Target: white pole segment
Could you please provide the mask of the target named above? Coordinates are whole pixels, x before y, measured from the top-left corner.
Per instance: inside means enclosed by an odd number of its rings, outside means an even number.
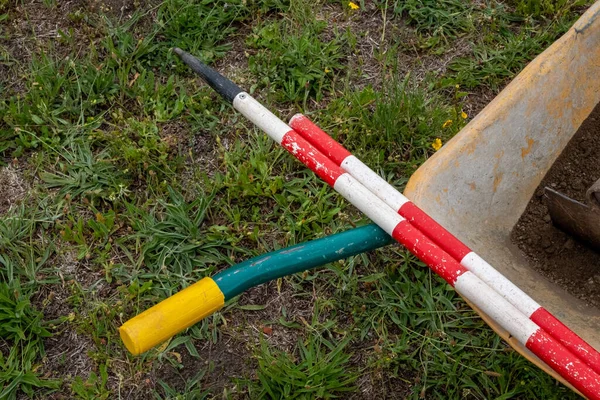
[[[537,310],[542,307],[528,295],[500,273],[478,255],[474,251],[466,255],[460,263],[466,268],[471,271],[487,284],[494,289],[514,305],[529,318]]]
[[[397,212],[401,206],[410,201],[403,195],[389,184],[355,156],[351,155],[344,159],[340,166],[347,171],[366,187],[384,201]]]
[[[235,97],[233,101],[234,108],[240,112],[260,129],[268,135],[280,145],[285,134],[292,129],[285,123],[252,97],[243,91]]]
[[[383,201],[367,189],[348,173],[344,173],[337,178],[333,187],[341,195],[369,217],[375,223],[387,233],[392,235],[394,230],[399,223],[405,220]]]
[[[489,288],[483,281],[470,271],[468,271],[458,277],[455,284],[455,289],[463,296],[471,301],[481,310],[509,332],[522,344],[526,344],[529,339],[536,331],[540,329],[537,325],[524,315],[515,307],[507,302],[505,298]],[[485,292],[485,296],[480,295]]]

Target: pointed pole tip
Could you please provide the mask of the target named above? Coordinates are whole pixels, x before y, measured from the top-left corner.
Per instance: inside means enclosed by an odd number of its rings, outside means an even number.
[[[197,58],[179,48],[175,47],[171,49],[177,54],[185,64],[186,64],[206,82],[221,96],[230,103],[232,103],[234,98],[240,93],[244,91],[234,83],[221,75],[216,71],[206,65]]]

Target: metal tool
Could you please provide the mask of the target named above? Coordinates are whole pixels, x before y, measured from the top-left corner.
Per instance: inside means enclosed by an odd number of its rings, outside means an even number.
[[[583,240],[591,245],[595,250],[600,251],[600,179],[590,187],[586,193],[587,204],[586,205],[548,187],[545,187],[545,196],[550,216],[554,224],[561,229]]]

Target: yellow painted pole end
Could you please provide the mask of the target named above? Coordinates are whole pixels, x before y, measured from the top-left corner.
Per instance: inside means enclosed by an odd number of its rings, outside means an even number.
[[[213,279],[207,277],[166,299],[124,323],[119,329],[120,336],[126,347],[133,355],[138,355],[165,341],[179,332],[203,319],[223,307],[224,303],[224,295]]]

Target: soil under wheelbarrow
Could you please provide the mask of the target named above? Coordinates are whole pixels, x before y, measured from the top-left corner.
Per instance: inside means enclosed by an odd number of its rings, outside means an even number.
[[[600,253],[593,250],[584,243],[559,229],[553,225],[545,202],[544,187],[548,186],[574,199],[585,203],[585,192],[600,176],[600,103],[585,121],[543,179],[511,234],[511,239],[523,252],[532,267],[553,282],[559,285],[576,297],[595,307],[600,307]]]

